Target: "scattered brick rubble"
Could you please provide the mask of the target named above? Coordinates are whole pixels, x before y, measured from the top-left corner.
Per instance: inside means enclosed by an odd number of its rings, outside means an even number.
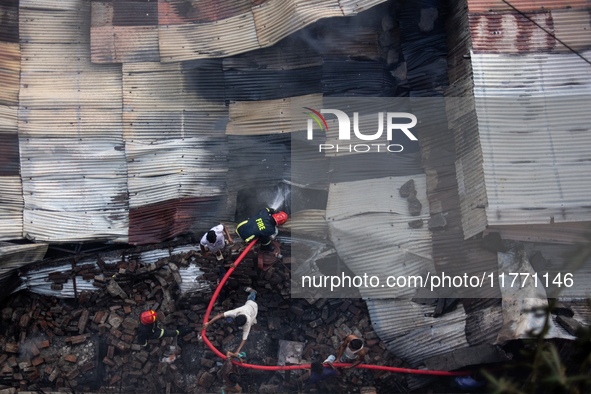
[[[219,358],[209,351],[199,336],[203,319],[211,294],[204,292],[181,295],[178,285],[182,280],[177,270],[193,262],[198,264],[204,273],[203,278],[212,282],[213,290],[219,273],[219,263],[214,257],[203,258],[197,250],[170,256],[147,266],[132,260],[107,265],[98,257],[97,264],[74,265],[73,270],[48,274],[53,288],[57,289],[75,273],[87,279],[94,279],[95,292],[80,292],[77,300],[65,300],[24,292],[13,295],[4,301],[0,316],[0,389],[49,390],[104,391],[114,387],[122,392],[177,392],[200,393],[218,391],[221,384]],[[363,338],[370,351],[366,363],[401,367],[402,361],[391,355],[372,329],[365,303],[361,300],[333,299],[290,299],[290,257],[284,258],[285,266],[279,263],[265,272],[257,270],[253,261],[254,255],[251,251],[230,278],[241,287],[252,286],[258,290],[259,316],[255,331],[266,330],[274,342],[282,339],[305,342],[303,357],[308,360],[318,360],[336,352],[343,338],[352,333]],[[136,336],[140,313],[149,309],[156,310],[162,327],[171,328],[190,327],[194,330],[182,338],[166,338],[150,341],[145,349],[137,344]],[[381,371],[353,370],[344,374],[344,378],[338,381],[338,392],[359,392],[360,388],[369,386],[390,387],[394,381],[403,382],[403,376]],[[279,373],[260,375],[257,392],[294,391],[294,382],[284,382],[285,376]],[[220,349],[236,338],[231,324],[213,326],[208,332],[209,339]],[[212,315],[242,305],[248,295],[241,290],[216,303]],[[186,370],[179,357],[183,349],[200,348],[204,355],[197,369]],[[227,264],[238,256],[238,245],[227,253]],[[267,354],[266,363],[273,366],[277,354]],[[283,256],[290,256],[289,245],[283,245]]]

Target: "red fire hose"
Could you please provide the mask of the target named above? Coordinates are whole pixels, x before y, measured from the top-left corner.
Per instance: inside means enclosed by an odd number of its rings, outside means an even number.
[[[457,376],[470,375],[470,371],[453,372],[409,369],[366,364],[359,364],[356,368],[391,371],[392,372],[431,375]],[[262,370],[274,371],[275,370],[296,370],[306,368],[310,368],[310,364],[303,365],[281,366],[265,366],[242,363],[234,360],[233,363],[240,367]],[[234,270],[234,268],[230,268],[224,277],[220,282],[210,302],[204,318],[204,323],[208,322],[209,317],[214,304],[223,286],[228,278]],[[225,360],[226,356],[213,346],[206,336],[206,329],[203,327],[201,334],[204,341],[210,349],[220,357]],[[256,239],[251,242],[234,263],[235,267],[239,264],[248,252],[259,239]],[[337,363],[332,363],[336,367],[345,367],[351,364]]]

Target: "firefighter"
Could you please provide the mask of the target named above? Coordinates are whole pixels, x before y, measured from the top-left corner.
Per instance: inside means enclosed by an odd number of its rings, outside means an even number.
[[[260,238],[261,250],[272,250],[271,242],[275,237],[278,232],[276,227],[284,224],[287,220],[288,215],[284,212],[275,210],[271,208],[263,208],[256,213],[256,215],[240,223],[236,228],[236,232],[240,237],[243,240],[248,243],[256,238]]]
[[[159,328],[156,323],[157,317],[156,312],[149,310],[150,311],[143,312],[140,317],[140,325],[138,329],[138,344],[145,347],[148,343],[148,340],[166,337],[173,337],[181,335],[185,335],[192,330],[189,328],[183,328],[180,330],[171,330]]]

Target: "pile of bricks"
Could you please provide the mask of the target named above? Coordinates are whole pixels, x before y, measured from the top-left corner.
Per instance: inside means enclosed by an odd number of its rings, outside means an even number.
[[[77,299],[67,301],[25,292],[21,292],[4,301],[1,316],[2,333],[0,343],[3,353],[0,357],[0,385],[26,390],[71,388],[79,387],[85,390],[95,390],[102,386],[121,386],[127,390],[152,391],[156,388],[170,391],[172,378],[168,371],[179,371],[174,363],[162,362],[163,357],[172,360],[181,352],[175,337],[149,341],[151,346],[144,348],[137,344],[136,338],[140,314],[147,309],[156,309],[161,326],[168,328],[185,327],[199,328],[203,316],[196,313],[205,309],[197,305],[188,310],[177,310],[175,301],[181,297],[178,286],[182,281],[177,269],[188,264],[198,255],[192,252],[172,256],[146,266],[135,261],[122,261],[116,264],[105,264],[99,257],[96,264],[74,265],[71,271],[49,273],[52,289],[58,290],[74,274],[93,281],[96,291],[80,293]],[[199,337],[194,330],[183,338],[184,343],[196,343]]]
[[[283,261],[285,265],[278,263],[266,271],[257,270],[254,253],[249,253],[234,271],[230,279],[236,281],[241,289],[245,286],[251,286],[258,291],[256,300],[258,307],[257,323],[252,327],[252,331],[266,331],[274,341],[286,340],[306,343],[302,357],[307,361],[324,360],[330,354],[336,355],[343,339],[351,333],[363,339],[368,351],[365,362],[377,365],[410,367],[386,350],[386,344],[380,340],[371,325],[366,304],[362,299],[294,299],[290,297],[291,277],[290,269],[292,260],[289,245],[282,245]],[[356,370],[343,374],[339,381],[341,385],[336,392],[358,392],[361,388],[369,386],[390,390],[395,379],[398,385],[404,384],[404,376],[384,371]],[[216,392],[223,384],[216,361],[221,361],[213,352],[205,351],[204,356],[200,361],[201,368],[197,373],[197,384],[207,392]],[[287,382],[284,374],[276,373],[270,378],[266,375],[259,375],[260,380],[247,382],[252,386],[254,382],[257,388],[256,392],[289,392],[294,390],[294,384]],[[212,344],[221,350],[238,335],[231,324],[217,323],[208,329],[208,337]],[[231,294],[222,302],[216,303],[211,316],[226,310],[242,306],[246,300],[247,294],[241,290]],[[215,282],[219,273],[219,263],[215,261],[198,259],[201,270],[206,272],[204,276]],[[276,365],[276,354],[267,354],[266,359],[255,361],[268,365]],[[195,306],[207,300],[201,300],[202,294],[191,300]],[[205,344],[200,342],[199,346],[205,348]],[[248,362],[253,361],[250,353]]]
[[[72,271],[49,274],[49,279],[56,288],[74,273],[91,276],[96,291],[79,293],[76,300],[62,300],[21,291],[3,302],[0,319],[0,389],[97,391],[115,389],[124,392],[184,392],[205,393],[217,390],[222,386],[219,359],[200,339],[201,326],[212,292],[199,292],[182,295],[179,288],[181,281],[179,270],[191,263],[197,264],[204,273],[202,279],[211,281],[211,290],[216,287],[220,263],[213,257],[205,258],[195,250],[177,254],[148,265],[132,260],[107,265],[98,257],[96,265],[73,265]],[[230,280],[240,289],[250,285],[258,290],[259,319],[252,331],[266,331],[273,341],[286,340],[305,342],[304,359],[319,360],[330,354],[335,354],[343,338],[352,333],[364,339],[369,351],[366,363],[397,366],[404,364],[388,352],[371,327],[367,309],[363,300],[323,299],[290,299],[291,276],[289,269],[291,265],[289,245],[282,245],[285,265],[278,263],[266,272],[257,269],[251,251],[236,269]],[[156,310],[160,327],[172,329],[189,326],[193,330],[182,338],[165,338],[150,341],[147,347],[138,346],[136,337],[140,314],[147,309]],[[401,376],[381,371],[353,370],[341,379],[353,393],[366,386],[387,387],[393,379],[401,381]],[[257,381],[248,382],[254,391],[290,391],[282,374],[260,374]],[[230,324],[214,325],[208,331],[208,339],[220,350],[238,335]],[[218,301],[211,315],[243,305],[247,294],[243,291],[236,291]],[[200,349],[203,355],[197,368],[188,369],[181,356],[192,349]],[[236,259],[240,251],[238,245],[226,251],[226,264]],[[269,365],[276,363],[275,354],[269,354],[263,362]]]

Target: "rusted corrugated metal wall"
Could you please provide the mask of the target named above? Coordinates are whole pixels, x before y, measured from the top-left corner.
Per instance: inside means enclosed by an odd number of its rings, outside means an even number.
[[[480,248],[479,241],[464,241],[460,208],[462,189],[458,184],[455,164],[457,151],[453,130],[470,130],[476,123],[476,115],[473,98],[446,98],[446,102],[442,99],[411,99],[412,113],[421,119],[418,137],[422,156],[421,164],[427,176],[427,194],[431,215],[443,214],[447,222],[446,229],[432,232],[432,256],[437,271],[453,274],[469,273],[475,275],[495,271],[497,263],[496,255]],[[443,2],[420,2],[403,5],[400,13],[401,17],[402,48],[408,65],[409,82],[413,90],[411,95],[432,97],[447,95],[472,95],[471,86],[458,91],[458,86],[448,86],[448,75],[460,78],[460,85],[471,85],[471,67],[466,66],[463,54],[469,49],[470,36],[467,21],[460,23],[467,16],[466,5],[455,1],[447,19]],[[497,296],[497,292],[491,292],[490,296]],[[446,33],[446,20],[449,38]],[[425,52],[424,47],[431,48]],[[470,69],[470,74],[464,75]]]
[[[135,244],[157,242],[187,232],[197,223],[207,226],[218,220],[230,219],[233,214],[229,211],[226,178],[228,167],[228,147],[224,129],[228,114],[223,87],[224,83],[221,60],[199,60],[180,63],[125,63],[123,67],[123,132],[128,170],[128,186],[130,211],[129,242]]]
[[[461,203],[464,238],[472,237],[492,225],[501,226],[507,236],[518,234],[505,226],[537,224],[536,231],[564,243],[565,237],[551,222],[590,221],[591,213],[583,202],[582,193],[590,187],[585,181],[588,177],[578,176],[591,158],[577,147],[588,145],[587,116],[588,99],[576,100],[569,103],[567,97],[576,95],[588,97],[591,92],[588,74],[591,66],[558,41],[561,40],[584,57],[591,61],[591,5],[584,1],[512,1],[513,8],[501,1],[468,0],[458,12],[463,16],[459,21],[464,32],[468,22],[470,35],[450,33],[450,39],[457,50],[450,63],[449,73],[452,84],[447,93],[472,96],[476,100],[448,105],[448,119],[456,131],[457,171]],[[465,71],[468,64],[475,77],[467,80]],[[524,111],[529,114],[527,119],[522,118]],[[462,105],[471,111],[460,109]]]
[[[0,137],[0,240],[6,240],[22,238],[22,217],[23,207],[22,188],[19,165],[19,150],[17,124],[19,83],[20,79],[20,53],[18,21],[18,0],[13,1],[6,1],[0,4]]]
[[[155,62],[160,60],[158,41],[158,1],[145,2],[121,1],[110,2],[92,1],[92,7],[91,42],[92,62],[99,63]]]
[[[534,11],[538,11],[552,9],[570,9],[587,8],[589,5],[588,1],[584,0],[514,0],[509,2],[515,7],[520,10],[529,12]],[[469,7],[471,13],[488,12],[501,12],[512,11],[511,7],[501,0],[468,0]]]
[[[335,28],[320,29],[317,37],[292,37],[271,48],[226,59],[207,59],[178,62],[160,58],[159,27],[177,27],[186,33],[198,24],[205,34],[214,33],[213,24],[234,39],[243,33],[226,25],[240,20],[246,13],[255,14],[262,26],[256,34],[270,42],[334,12],[343,15],[336,1],[314,1],[297,10],[294,3],[235,1],[231,2],[138,2],[22,0],[20,6],[22,60],[3,46],[3,52],[18,60],[1,69],[22,68],[22,80],[10,83],[6,93],[13,96],[13,104],[19,108],[2,108],[2,119],[14,137],[3,139],[4,146],[21,165],[24,185],[2,177],[2,191],[16,208],[24,190],[24,215],[5,203],[2,208],[25,225],[23,229],[10,223],[9,240],[23,235],[37,241],[57,242],[102,241],[141,243],[156,242],[194,229],[196,223],[205,228],[220,219],[231,219],[238,189],[290,179],[289,137],[270,134],[288,132],[288,115],[294,96],[316,106],[323,94],[379,94],[393,80],[383,68],[376,40],[380,31],[373,27],[349,26],[349,21],[334,24]],[[325,65],[325,59],[350,67],[357,80],[338,75],[338,70]],[[360,4],[346,4],[347,14],[353,14],[382,1],[371,1]],[[17,161],[7,153],[4,169],[18,175]],[[315,166],[307,182],[318,174],[326,176],[326,166]],[[376,81],[368,91],[359,78],[359,74]],[[19,24],[17,3],[13,3],[12,20]],[[13,28],[4,31],[17,41]],[[325,188],[328,182],[325,178],[316,187]],[[278,23],[289,16],[292,24]],[[266,20],[276,26],[265,30]],[[12,70],[11,77],[19,77],[19,70]],[[210,45],[202,41],[190,45]],[[230,42],[240,52],[246,50]],[[235,158],[229,166],[228,156]]]
[[[101,63],[140,62],[151,61],[172,62],[206,58],[220,58],[271,46],[291,34],[323,18],[354,15],[386,0],[366,0],[362,1],[338,0],[262,0],[258,1],[242,0],[191,1],[165,0],[146,2],[129,1],[92,1],[92,61]]]
[[[93,240],[127,242],[128,228],[127,171],[122,135],[121,114],[121,65],[92,65],[90,57],[90,4],[82,0],[70,0],[47,4],[50,9],[43,9],[44,3],[28,1],[20,3],[21,74],[18,121],[18,130],[24,203],[23,232],[26,237],[38,241],[60,242]]]

